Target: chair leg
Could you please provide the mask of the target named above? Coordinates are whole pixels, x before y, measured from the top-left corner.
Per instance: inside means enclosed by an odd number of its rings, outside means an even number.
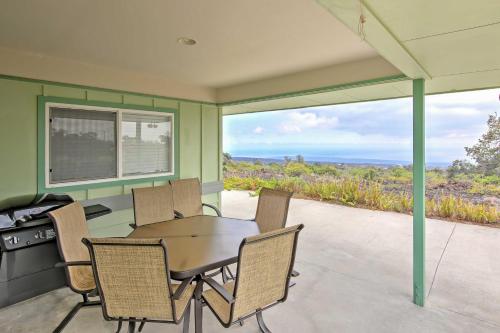
[[[129,322],[128,325],[128,333],[135,333],[136,322],[133,320],[136,318],[131,317]]]
[[[118,325],[116,333],[120,333],[122,326],[122,322],[123,322],[121,318],[121,316],[118,321]]]
[[[63,331],[63,330],[81,308],[83,306],[83,302],[78,302],[73,308],[60,323],[53,332],[54,333],[59,333]]]
[[[260,311],[259,310],[256,314],[258,324],[261,332],[264,333],[272,333],[266,325],[264,321],[262,316],[262,312]]]
[[[229,279],[234,280],[235,280],[235,278],[229,267],[230,266],[225,266],[225,270],[226,269],[229,276]]]
[[[183,322],[183,333],[189,333],[190,317],[191,307],[191,303],[189,303],[186,310],[185,311]]]
[[[222,276],[222,279],[224,284],[227,283],[228,279],[228,275],[227,277],[225,269],[223,266],[220,271]]]
[[[63,330],[78,312],[82,307],[101,305],[101,301],[89,301],[88,296],[87,294],[82,294],[83,300],[83,301],[76,304],[73,308],[60,323],[53,332],[54,333],[59,333],[63,331]]]
[[[143,318],[143,319],[140,324],[138,330],[138,332],[141,332],[146,322],[146,318]]]

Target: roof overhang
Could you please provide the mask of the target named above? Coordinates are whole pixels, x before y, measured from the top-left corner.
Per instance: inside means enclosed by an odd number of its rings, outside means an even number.
[[[223,104],[224,114],[229,114],[346,103],[412,96],[411,80],[417,78],[426,78],[426,94],[432,94],[500,87],[500,44],[496,42],[500,33],[500,2],[490,0],[470,1],[438,1],[426,0],[418,1],[404,0],[397,3],[389,0],[317,0],[325,9],[342,22],[354,33],[359,35],[389,63],[403,74],[392,77],[381,76],[374,80],[364,80],[328,87],[320,91],[309,90],[257,99]],[[360,25],[360,16],[363,15],[365,23]]]
[[[411,95],[410,79],[426,78],[426,93],[434,93],[500,87],[500,44],[495,42],[500,33],[500,2],[494,0],[462,1],[401,0],[396,5],[390,0],[326,0],[289,2],[284,0],[270,2],[222,1],[199,2],[194,0],[174,2],[138,2],[123,6],[117,1],[104,2],[94,0],[73,4],[52,0],[41,2],[32,0],[23,2],[8,2],[0,14],[0,74],[144,93],[217,104],[228,114],[402,97]],[[198,38],[200,42],[192,48],[178,45],[175,38],[184,34]],[[365,23],[360,26],[360,15],[365,16]]]

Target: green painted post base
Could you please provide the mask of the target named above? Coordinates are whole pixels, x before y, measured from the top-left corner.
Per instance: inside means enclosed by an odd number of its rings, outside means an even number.
[[[413,195],[414,199],[413,208],[413,302],[420,306],[424,306],[425,300],[425,81],[422,79],[413,80]]]

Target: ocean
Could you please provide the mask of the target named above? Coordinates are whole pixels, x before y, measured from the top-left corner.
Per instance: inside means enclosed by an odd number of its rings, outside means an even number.
[[[298,154],[302,155],[305,161],[311,163],[328,163],[367,166],[371,165],[384,167],[397,166],[405,166],[411,164],[411,152],[404,151],[399,153],[391,150],[389,155],[387,151],[356,152],[355,150],[329,152],[324,150],[320,150],[312,151],[308,149],[304,149],[304,153],[300,153],[301,150],[268,150],[238,150],[228,151],[234,160],[241,161],[253,161],[258,160],[264,163],[271,163],[273,162],[280,163],[284,161],[286,156],[294,160]],[[437,161],[428,159],[426,164],[428,168],[446,168],[452,163],[445,161]],[[382,155],[403,156],[407,158],[378,158],[377,155]]]

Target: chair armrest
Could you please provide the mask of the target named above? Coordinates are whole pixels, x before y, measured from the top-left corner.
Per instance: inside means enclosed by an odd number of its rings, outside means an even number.
[[[174,210],[174,218],[179,219],[184,218],[184,216],[181,212]]]
[[[222,217],[222,215],[219,209],[215,206],[210,204],[204,203],[202,203],[202,206],[208,207],[212,209],[216,212],[217,216]]]
[[[175,300],[179,300],[187,287],[193,281],[194,277],[191,277],[191,278],[183,280],[175,292],[172,296],[173,299]]]
[[[298,277],[300,274],[298,271],[294,270],[292,270],[291,275],[291,277]]]
[[[225,288],[210,277],[202,277],[203,281],[205,282],[211,287],[222,297],[229,303],[231,304],[235,302],[235,299]]]
[[[55,268],[58,268],[72,266],[87,266],[91,265],[91,262],[89,261],[76,261],[72,262],[59,262],[54,265]]]
[[[134,229],[138,228],[137,227],[135,223],[130,223],[129,226]]]

